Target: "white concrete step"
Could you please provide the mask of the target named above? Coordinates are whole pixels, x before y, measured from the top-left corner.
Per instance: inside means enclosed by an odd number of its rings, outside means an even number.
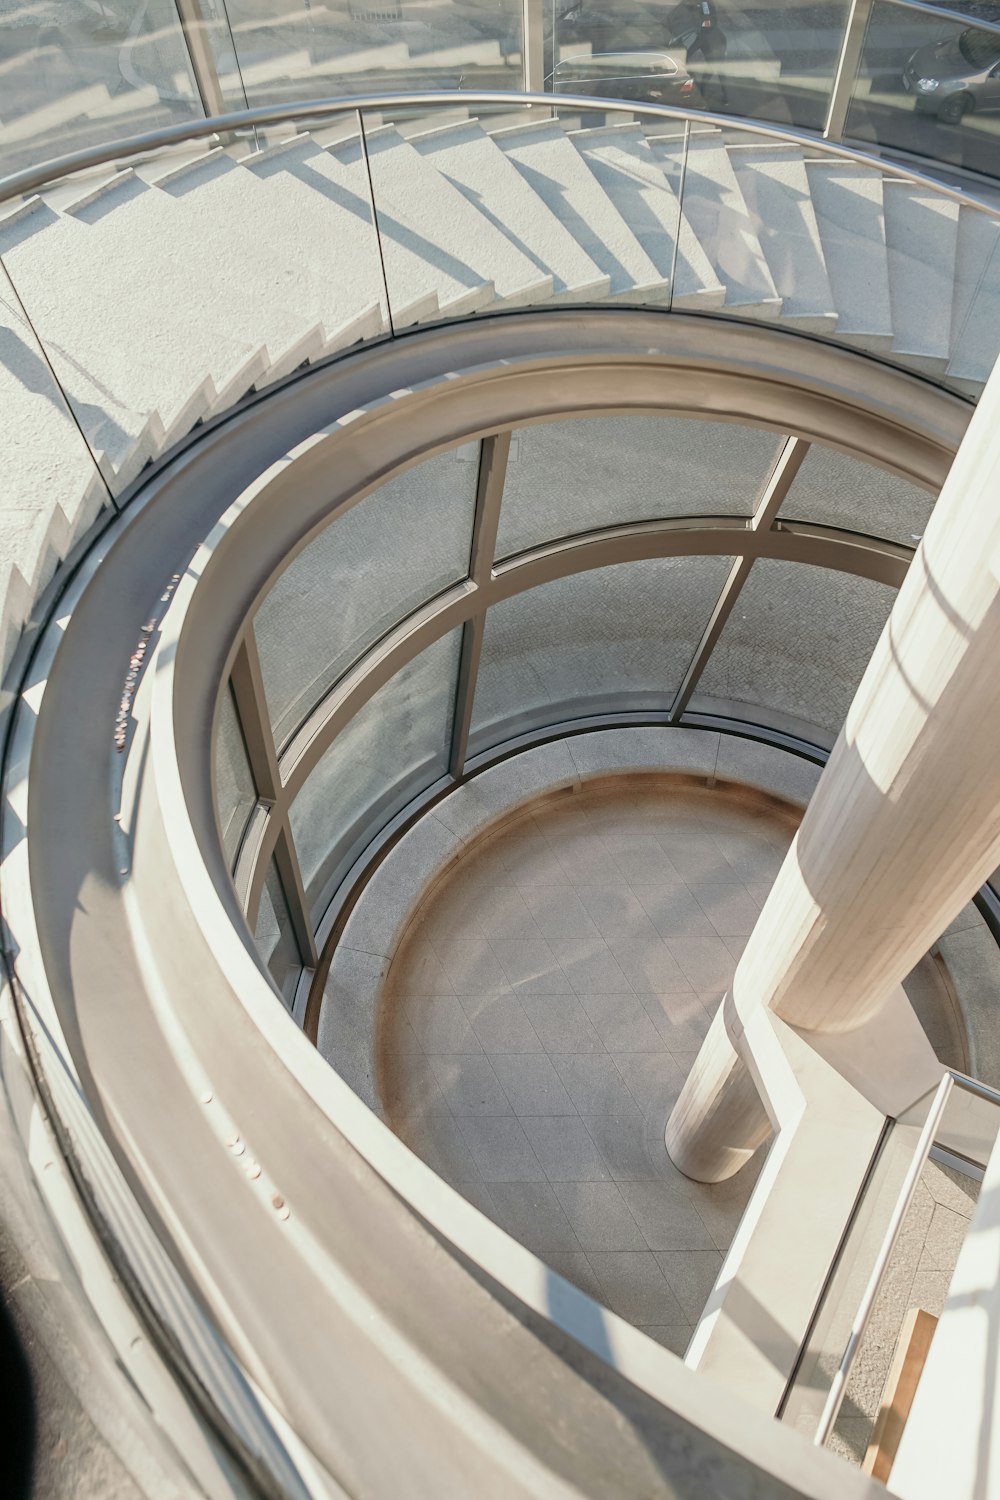
[[[6,276],[0,270],[0,410],[3,414],[4,470],[0,491],[0,675],[6,668],[35,599],[52,577],[58,564],[95,519],[107,497],[93,459],[62,398],[27,322],[23,319]]]
[[[554,297],[576,300],[605,297],[610,289],[610,276],[600,271],[559,218],[546,205],[477,121],[461,121],[409,137],[414,148],[442,174],[492,225],[518,245],[542,273],[552,276]]]
[[[115,192],[130,195],[108,209],[108,216],[121,215],[127,249],[122,253],[120,238],[95,233],[95,226],[75,216],[57,216],[44,204],[26,219],[0,232],[0,249],[91,447],[104,451],[113,472],[134,464],[137,443],[148,444],[188,408],[193,392],[202,389],[206,376],[228,377],[245,363],[256,344],[202,317],[187,285],[192,270],[187,258],[170,257],[170,240],[150,249],[150,261],[144,260],[145,238],[127,220],[137,192],[153,198],[155,191],[132,179]]]
[[[421,305],[421,300],[437,298],[442,316],[464,316],[480,310],[497,300],[494,284],[456,256],[439,250],[433,213],[453,208],[461,195],[439,176],[440,191],[432,202],[419,203],[405,188],[397,194],[389,164],[380,160],[388,146],[388,136],[380,147],[378,130],[369,137],[369,157],[375,190],[378,225],[395,327],[401,327],[400,315]],[[361,145],[356,137],[329,148],[310,165],[329,179],[331,196],[347,191],[354,206],[368,203],[368,177]],[[401,139],[392,127],[387,127],[390,136],[402,145]],[[347,246],[345,254],[358,253]]]
[[[782,299],[782,321],[810,332],[831,334],[837,327],[837,315],[802,153],[798,148],[753,144],[727,148],[777,290]]]
[[[951,353],[951,314],[957,243],[958,205],[938,194],[904,181],[886,180],[883,189],[894,339],[893,351],[924,361],[924,367],[933,374],[944,369]]]
[[[554,290],[552,274],[540,271],[535,262],[492,222],[426,158],[390,124],[367,133],[367,147],[377,215],[383,238],[390,232],[403,237],[414,246],[424,246],[430,268],[444,268],[471,292],[491,285],[508,308],[548,299]]]
[[[725,304],[742,315],[772,320],[781,312],[781,303],[749,211],[721,134],[713,129],[691,137],[689,147],[676,133],[662,134],[648,135],[649,145],[657,160],[671,173],[683,173],[683,204],[685,213],[713,275],[725,290]]]
[[[838,316],[837,335],[875,353],[890,349],[893,334],[888,272],[881,173],[876,170],[828,159],[806,161],[806,167],[813,207],[820,232],[826,267]]]
[[[669,282],[658,271],[628,224],[616,209],[556,119],[489,132],[535,192],[564,224],[597,267],[611,277],[611,295],[654,301],[669,300]]]
[[[640,128],[634,124],[614,124],[599,128],[584,129],[570,133],[570,139],[659,272],[668,282],[673,281],[672,307],[705,307],[722,305],[726,292],[698,241],[689,220],[681,212],[679,198],[666,166],[659,164]]]
[[[983,383],[987,379],[1000,352],[1000,222],[976,210],[961,207],[958,224],[951,323],[951,356],[947,369],[948,375],[959,380]]]

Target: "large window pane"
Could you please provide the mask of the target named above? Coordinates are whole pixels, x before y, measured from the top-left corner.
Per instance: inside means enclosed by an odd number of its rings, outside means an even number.
[[[242,838],[256,801],[256,791],[231,690],[227,687],[222,700],[215,756],[216,795],[224,846],[232,868]]]
[[[328,689],[376,640],[423,602],[467,575],[478,472],[479,444],[470,444],[421,464],[387,483],[323,530],[278,579],[257,612],[255,630],[270,714],[277,742],[282,745]]]
[[[302,0],[225,0],[232,31],[218,34],[219,66],[235,106],[244,89],[251,106],[328,96],[403,90],[521,88],[521,0],[491,0],[490,5],[472,5],[451,0],[429,6],[408,0],[352,0],[349,5],[302,4]]]
[[[488,610],[474,705],[470,749],[477,752],[532,727],[590,713],[648,709],[665,711],[680,683],[721,590],[731,558],[667,558],[625,563],[561,579],[521,594]]]
[[[4,4],[0,29],[0,173],[5,174],[86,147],[198,118],[203,114],[172,0],[51,0],[44,4]]]
[[[822,130],[849,7],[848,0],[805,0],[794,5],[775,3],[739,7],[717,0],[708,27],[697,0],[665,7],[653,0],[632,0],[627,4],[596,4],[574,0],[548,0],[545,35],[547,86],[560,91],[678,104]],[[665,48],[680,68],[670,73],[663,63]]]
[[[291,806],[290,822],[313,919],[319,921],[321,897],[335,875],[339,878],[378,829],[447,769],[461,632],[457,629],[428,648],[394,675],[348,723],[322,758]]]
[[[884,585],[822,568],[767,559],[756,562],[704,671],[691,707],[709,707],[708,698],[774,710],[834,734],[839,730],[897,592]]]
[[[888,472],[815,444],[808,453],[781,508],[780,519],[808,521],[885,538],[909,546],[915,545],[925,530],[935,498],[932,494]]]
[[[954,21],[887,0],[876,0],[869,21],[847,121],[847,134],[862,141],[901,150],[997,177],[1000,118],[997,113],[1000,94],[1000,29],[997,11],[969,4],[968,9],[981,11],[981,21],[960,17]]]
[[[295,939],[288,907],[276,866],[273,859],[269,866],[254,935],[256,944],[283,999],[287,1008],[291,1010],[302,963]]]
[[[667,417],[637,415],[573,420],[524,428],[513,436],[496,550],[501,558],[559,537],[606,526],[685,515],[751,515],[757,494],[775,459],[781,442],[773,433],[734,424]]]

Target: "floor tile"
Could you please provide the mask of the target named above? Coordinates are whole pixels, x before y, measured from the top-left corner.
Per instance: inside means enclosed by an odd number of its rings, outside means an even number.
[[[616,1053],[612,1055],[616,1066],[636,1104],[642,1113],[665,1124],[670,1111],[680,1093],[684,1076],[669,1053],[648,1054]]]
[[[668,1349],[680,1358],[684,1357],[693,1332],[691,1325],[683,1323],[672,1325],[640,1325],[641,1331]]]
[[[634,1323],[658,1326],[685,1322],[683,1313],[651,1252],[591,1252],[588,1258],[601,1283],[611,1310]]]
[[[693,1251],[692,1250],[656,1252],[657,1262],[680,1305],[687,1320],[693,1325],[697,1324],[722,1267],[723,1257],[717,1250]]]
[[[417,996],[410,999],[407,1005],[407,1015],[410,1027],[422,1050],[429,1054],[478,1053],[483,1051],[458,998],[454,996]]]
[[[643,1237],[629,1211],[618,1187],[612,1182],[559,1182],[554,1185],[554,1191],[582,1249],[588,1254],[592,1251],[641,1251],[647,1248]]]
[[[614,939],[609,942],[610,949],[633,991],[649,993],[660,993],[674,990],[685,991],[690,988],[690,980],[664,939],[655,937],[649,939]]]
[[[760,912],[757,905],[742,885],[704,883],[697,888],[696,897],[718,935],[724,938],[730,937],[749,936],[755,925]]]
[[[461,995],[476,995],[508,989],[506,977],[488,942],[483,938],[463,940],[450,938],[435,941],[435,950],[454,993]]]
[[[461,997],[463,1006],[478,1039],[487,1053],[499,1055],[510,1054],[528,1054],[542,1051],[542,1045],[517,997],[509,992],[486,995]]]
[[[516,1115],[520,1116],[553,1115],[575,1115],[577,1111],[549,1058],[542,1055],[494,1056],[492,1060],[494,1071]]]
[[[581,1251],[575,1253],[567,1252],[550,1252],[545,1258],[548,1267],[583,1292],[599,1301],[603,1301],[603,1288],[586,1255]]]
[[[500,1182],[524,1182],[543,1181],[545,1175],[519,1122],[514,1118],[483,1117],[465,1116],[460,1121],[461,1131],[483,1179],[489,1184]]]
[[[626,1182],[621,1184],[622,1194],[651,1251],[682,1250],[699,1251],[716,1249],[713,1239],[690,1198],[680,1190],[660,1183]]]
[[[573,937],[591,937],[597,933],[596,925],[584,906],[579,894],[567,882],[559,885],[533,888],[530,893],[531,911],[532,918],[539,932],[547,939]]]
[[[579,886],[578,893],[583,904],[604,939],[620,938],[627,939],[656,937],[655,928],[638,898],[626,884],[622,882],[596,886]]]
[[[520,1122],[545,1175],[551,1183],[608,1180],[610,1176],[608,1169],[582,1121],[577,1116],[557,1116],[553,1117],[526,1117]]]
[[[493,940],[491,946],[504,972],[508,986],[519,995],[564,994],[570,987],[565,975],[544,938],[539,937],[529,941]]]
[[[624,1115],[584,1115],[583,1119],[588,1131],[606,1163],[614,1180],[654,1180],[659,1176],[647,1153],[645,1124],[642,1116],[634,1111]],[[666,1150],[661,1141],[661,1150],[666,1156]]]
[[[527,1248],[539,1254],[555,1252],[578,1252],[581,1247],[552,1186],[545,1182],[494,1182],[490,1189],[497,1223]]]
[[[696,991],[716,988],[728,988],[731,983],[736,961],[723,939],[716,936],[712,938],[677,938],[668,940],[667,945],[684,975]]]
[[[605,940],[599,936],[590,939],[562,938],[551,940],[550,945],[568,980],[571,989],[577,994],[628,992],[631,986],[622,969],[611,952]]]
[[[512,1114],[512,1108],[495,1074],[489,1058],[483,1055],[463,1055],[459,1056],[435,1056],[430,1059],[431,1066],[449,1110],[453,1115],[479,1115],[490,1116]]]
[[[582,997],[582,1003],[604,1045],[609,1051],[636,1052],[662,1052],[664,1048],[663,1038],[651,1019],[640,997],[634,994],[618,995],[587,995]]]
[[[557,1055],[604,1051],[604,1046],[588,1015],[581,998],[575,995],[522,996],[520,1002],[543,1048],[551,1055]]]
[[[554,1057],[553,1064],[576,1108],[582,1114],[605,1115],[624,1115],[635,1114],[639,1107],[620,1071],[609,1054],[603,1052],[598,1054],[585,1054]]]
[[[708,937],[717,935],[709,918],[693,893],[684,883],[671,884],[635,885],[633,890],[660,936],[666,938]]]

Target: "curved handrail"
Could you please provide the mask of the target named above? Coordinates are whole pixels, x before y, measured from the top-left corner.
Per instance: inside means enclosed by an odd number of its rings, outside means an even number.
[[[709,125],[765,137],[854,164],[875,167],[972,209],[1000,219],[1000,208],[929,175],[842,144],[832,142],[808,131],[726,114],[586,96],[506,91],[435,90],[300,100],[291,105],[261,106],[140,134],[100,147],[86,148],[0,178],[0,204],[36,190],[76,172],[215,135],[305,119],[401,108],[443,108],[470,105],[491,105],[511,110],[521,106],[593,111]]]

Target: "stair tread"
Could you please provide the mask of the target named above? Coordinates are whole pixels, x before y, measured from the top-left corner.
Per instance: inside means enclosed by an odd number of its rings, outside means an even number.
[[[538,268],[554,276],[554,293],[599,296],[607,292],[610,282],[576,241],[557,215],[552,212],[477,121],[464,121],[444,129],[436,129],[424,136],[411,137],[412,146],[459,190],[465,194],[491,222],[516,240]]]
[[[669,295],[669,283],[663,278],[624,219],[619,214],[558,121],[550,120],[493,133],[493,139],[501,146],[536,193],[565,224],[594,263],[611,278],[611,295],[627,294],[640,291],[649,296]]]
[[[802,153],[798,148],[776,148],[769,145],[729,146],[728,150],[777,290],[782,299],[783,319],[795,319],[799,326],[811,326],[817,332],[830,331],[836,326],[836,310]]]
[[[508,300],[536,300],[551,293],[550,273],[540,270],[536,263],[409,141],[405,139],[390,125],[368,135],[368,154],[377,212],[383,234],[400,234],[427,245],[436,265],[446,260],[453,275],[470,289],[492,282],[498,296]]]
[[[720,133],[692,138],[686,153],[683,193],[684,212],[709,262],[726,291],[726,305],[737,309],[759,307],[774,315],[780,311],[781,301],[729,155]],[[649,143],[660,161],[680,166],[685,156],[684,142],[656,137]]]
[[[576,131],[571,138],[605,192],[631,228],[648,256],[664,279],[674,279],[673,303],[692,297],[719,304],[726,294],[687,217],[682,213],[675,185],[670,179],[667,168],[655,156],[638,125],[619,125]]]
[[[949,359],[951,342],[951,312],[957,237],[958,204],[906,181],[888,180],[883,185],[888,262],[895,352],[937,361]]]
[[[823,246],[826,267],[838,316],[838,334],[870,340],[873,348],[891,341],[893,331],[890,299],[881,174],[872,169],[828,160],[817,160],[806,163],[807,176]]]
[[[949,375],[964,380],[983,382],[987,379],[1000,352],[1000,222],[976,210],[963,208],[960,212],[957,239],[951,331],[951,357],[948,368]]]

